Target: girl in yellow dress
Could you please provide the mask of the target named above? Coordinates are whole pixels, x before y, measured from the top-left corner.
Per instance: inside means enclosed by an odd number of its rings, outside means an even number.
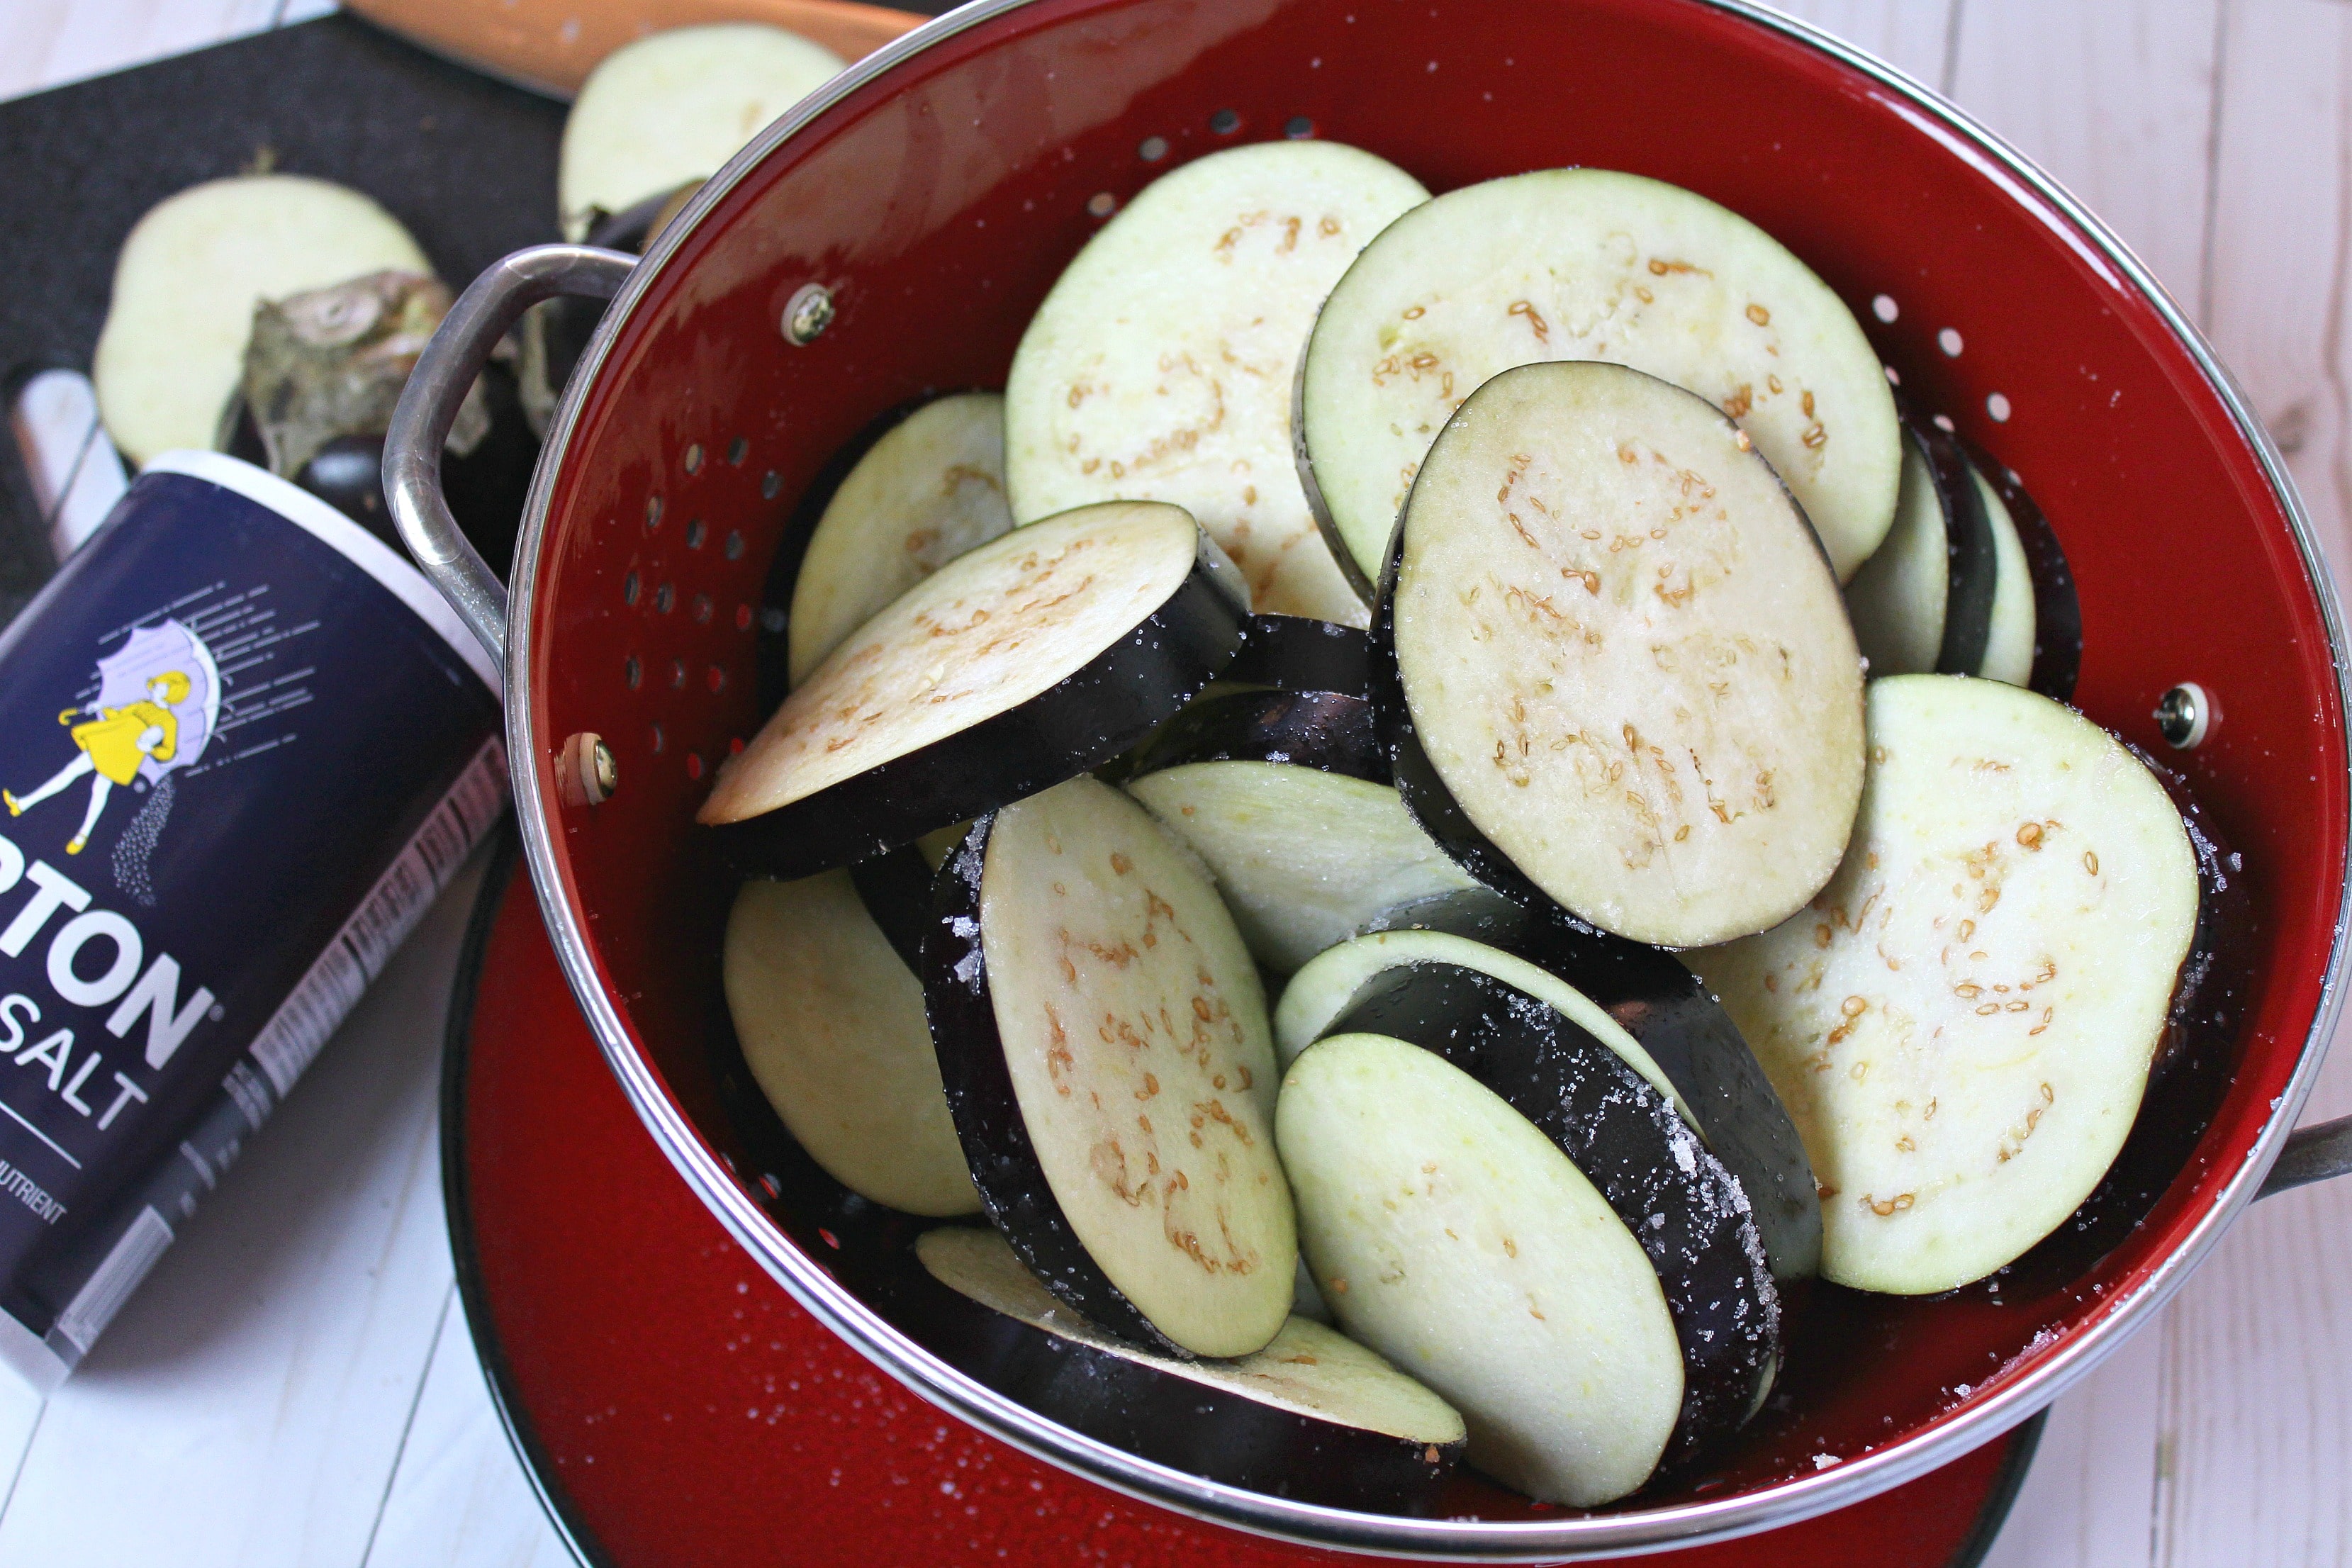
[[[78,724],[73,721],[83,710],[68,709],[59,714],[80,754],[38,788],[22,798],[0,789],[0,798],[13,817],[54,795],[85,774],[95,773],[87,809],[79,832],[68,843],[65,852],[71,856],[83,850],[115,784],[130,784],[145,759],[167,763],[176,752],[179,724],[173,708],[187,697],[191,683],[184,673],[172,669],[148,682],[149,700],[98,710],[98,716]]]

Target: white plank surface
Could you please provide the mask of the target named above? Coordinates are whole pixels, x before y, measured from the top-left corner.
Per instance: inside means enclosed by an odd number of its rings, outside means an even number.
[[[90,1563],[555,1565],[569,1562],[507,1448],[452,1296],[432,1150],[432,1068],[462,902],[453,894],[115,1325],[85,1370],[46,1407],[0,1387],[0,1566]],[[1884,56],[1984,117],[2100,210],[2204,322],[2282,442],[2339,572],[2352,566],[2352,330],[2347,324],[2352,237],[2352,6],[2342,0],[1792,0],[1784,7]],[[2352,1563],[2352,1184],[2288,1194],[2252,1212],[2165,1316],[2054,1409],[2038,1463],[1990,1561],[2000,1568],[2192,1568]],[[308,0],[0,0],[0,97],[128,65],[324,8]],[[2309,1116],[2352,1111],[2352,1048],[2332,1060]],[[139,1476],[135,1507],[116,1481]]]

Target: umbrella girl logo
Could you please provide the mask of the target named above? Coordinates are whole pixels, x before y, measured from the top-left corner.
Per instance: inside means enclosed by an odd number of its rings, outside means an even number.
[[[64,846],[67,855],[81,854],[95,830],[115,787],[142,780],[151,786],[199,759],[218,724],[221,680],[211,650],[195,632],[177,619],[132,630],[121,650],[97,661],[98,694],[81,707],[66,709],[58,715],[78,753],[26,795],[0,788],[0,801],[13,818],[89,779],[89,788],[79,826]]]

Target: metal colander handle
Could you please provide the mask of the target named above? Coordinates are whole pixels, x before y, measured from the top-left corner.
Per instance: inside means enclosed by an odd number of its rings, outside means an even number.
[[[2256,1196],[2266,1197],[2318,1181],[2352,1173],[2352,1115],[2298,1129],[2291,1135]]]
[[[383,447],[383,482],[393,517],[406,547],[423,570],[501,666],[506,655],[508,591],[459,528],[444,497],[441,474],[442,451],[462,401],[501,338],[530,306],[559,295],[610,300],[637,259],[622,252],[567,244],[535,247],[510,254],[487,268],[458,297],[418,359],[395,407]]]

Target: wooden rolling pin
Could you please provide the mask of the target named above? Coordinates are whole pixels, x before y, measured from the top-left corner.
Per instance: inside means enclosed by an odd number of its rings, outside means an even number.
[[[762,21],[790,30],[854,61],[929,19],[912,13],[846,0],[505,0],[493,5],[478,0],[347,0],[355,12],[437,54],[538,91],[569,100],[605,55],[639,37],[667,28],[722,21]]]

